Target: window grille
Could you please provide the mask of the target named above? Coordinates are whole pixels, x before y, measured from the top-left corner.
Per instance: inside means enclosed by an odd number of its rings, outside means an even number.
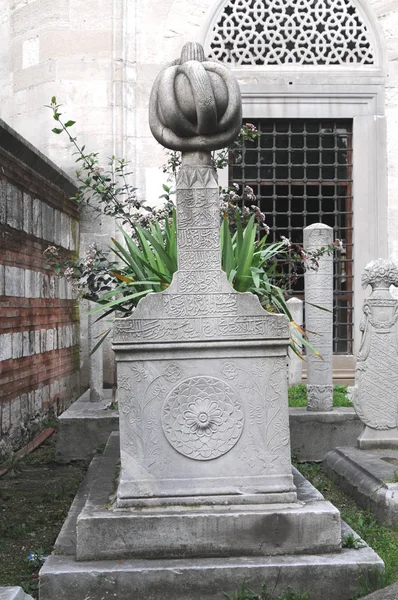
[[[303,228],[319,221],[333,227],[335,239],[341,239],[344,244],[343,251],[334,257],[334,353],[351,354],[353,350],[353,222],[352,199],[352,121],[328,120],[259,120],[253,122],[260,134],[254,142],[244,142],[243,148],[230,154],[230,183],[252,187],[259,207],[266,217],[266,222],[270,229],[268,241],[280,241],[281,235],[290,238],[293,243],[303,245]],[[304,278],[300,276],[291,291],[291,295],[303,297],[304,289]]]
[[[214,59],[237,66],[276,65],[290,64],[299,65],[344,65],[349,64],[374,65],[374,52],[367,27],[352,0],[228,0],[210,35],[208,56]]]

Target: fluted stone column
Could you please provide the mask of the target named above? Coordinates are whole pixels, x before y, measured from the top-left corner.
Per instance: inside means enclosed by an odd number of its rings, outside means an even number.
[[[316,355],[307,350],[307,390],[308,394],[307,409],[311,411],[330,411],[333,407],[333,256],[325,255],[319,259],[319,266],[318,270],[308,269],[305,274],[305,325],[310,343],[314,346],[320,355]],[[321,223],[317,223],[304,228],[304,250],[311,251],[333,244],[333,228]],[[316,307],[321,307],[327,310],[322,310]]]

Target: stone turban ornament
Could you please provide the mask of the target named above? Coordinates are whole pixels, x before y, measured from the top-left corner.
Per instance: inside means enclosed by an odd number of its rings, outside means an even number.
[[[223,64],[205,60],[203,47],[197,43],[190,42],[183,47],[180,59],[162,70],[155,81],[151,92],[149,110],[149,123],[153,135],[157,141],[167,148],[184,152],[207,151],[223,148],[235,140],[240,130],[242,117],[240,88],[233,74]]]

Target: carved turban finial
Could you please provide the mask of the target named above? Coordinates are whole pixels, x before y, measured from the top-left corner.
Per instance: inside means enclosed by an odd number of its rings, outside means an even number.
[[[238,84],[232,73],[221,64],[206,60],[202,46],[198,43],[190,42],[183,47],[180,60],[162,70],[155,82],[151,92],[149,112],[149,122],[152,133],[157,141],[167,148],[185,152],[213,150],[225,147],[236,139],[241,127],[241,98]]]

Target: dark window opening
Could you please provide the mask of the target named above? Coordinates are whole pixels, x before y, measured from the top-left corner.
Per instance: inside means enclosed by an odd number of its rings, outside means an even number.
[[[260,134],[254,142],[245,142],[241,151],[231,154],[229,176],[231,182],[252,187],[257,198],[257,204],[266,216],[266,222],[270,228],[269,241],[280,241],[281,235],[289,238],[295,243],[302,245],[304,227],[321,221],[334,229],[334,239],[342,239],[344,246],[343,251],[334,258],[334,354],[352,354],[353,350],[353,209],[352,186],[352,122],[348,120],[263,120],[253,121]],[[304,297],[304,278],[300,277],[289,292],[293,296]]]

